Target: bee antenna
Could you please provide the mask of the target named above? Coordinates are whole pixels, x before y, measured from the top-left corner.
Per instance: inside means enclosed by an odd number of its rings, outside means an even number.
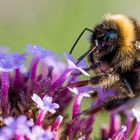
[[[75,42],[71,48],[71,49],[69,53],[72,54],[73,51],[76,45],[81,37],[84,33],[86,31],[88,31],[92,33],[94,32],[90,29],[86,28],[80,33],[80,34]]]

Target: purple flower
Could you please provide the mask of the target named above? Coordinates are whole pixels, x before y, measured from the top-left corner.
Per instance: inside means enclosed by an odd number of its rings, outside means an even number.
[[[80,67],[76,66],[71,60],[67,59],[68,65],[69,70],[70,69],[74,69],[79,71],[86,76],[89,76],[89,74]]]
[[[29,132],[30,134],[30,129],[33,125],[33,121],[32,123],[31,121],[27,120],[27,117],[23,115],[19,116],[18,118],[14,119],[13,117],[9,117],[5,119],[4,118],[4,122],[6,125],[7,126],[1,129],[1,133],[3,133],[4,137],[6,134],[6,137],[15,136],[26,136]]]
[[[8,72],[14,69],[18,69],[22,67],[23,67],[26,55],[25,54],[13,53],[10,54],[6,53],[1,53],[0,56],[0,63],[1,79],[1,105],[3,113],[4,115],[5,113],[5,115],[9,113],[8,95],[9,85],[9,74]]]
[[[60,58],[56,55],[52,55],[50,56],[46,56],[41,62],[41,69],[40,69],[42,74],[44,75],[42,76],[46,76],[49,72],[49,70],[46,70],[50,67],[52,67],[52,72],[51,77],[52,75],[51,83],[53,83],[59,78],[66,68],[66,64],[60,60]]]
[[[124,110],[126,110],[125,113],[126,116],[125,125],[127,129],[127,131],[125,133],[125,137],[128,137],[130,132],[131,127],[134,119],[134,117],[132,113],[133,112],[131,112],[126,109]]]
[[[76,74],[77,70],[78,71],[87,76],[89,76],[89,74],[84,70],[82,69],[87,67],[86,66],[85,60],[83,60],[77,65],[76,66],[76,62],[75,62],[73,57],[69,54],[64,53],[64,55],[68,63],[68,69],[74,69]]]
[[[0,70],[3,71],[9,71],[16,68],[20,68],[24,66],[24,62],[25,60],[26,54],[13,53],[11,54],[6,54],[3,56],[4,57],[0,59]]]
[[[14,68],[20,68],[24,66],[24,63],[26,59],[27,54],[11,53],[13,54],[11,54],[13,58],[14,64],[15,65]]]
[[[79,75],[83,74],[87,76],[89,76],[89,74],[84,70],[80,67],[75,64],[74,63],[71,57],[71,61],[69,58],[66,58],[66,59],[68,63],[68,65],[63,72],[54,82],[51,86],[49,90],[49,92],[50,92],[55,89],[60,88],[63,83],[66,82],[66,79],[67,81],[69,76],[70,80],[69,79],[67,86],[70,82],[75,81],[75,79],[79,76],[74,76],[71,74],[79,72]]]
[[[76,88],[69,88],[68,86],[68,88],[71,92],[76,94],[76,95],[80,94],[78,95],[85,97],[90,97],[90,93],[94,92],[93,91],[93,88],[89,86],[84,86],[86,87]]]
[[[65,134],[67,139],[73,140],[76,139],[76,140],[84,138],[82,139],[84,140],[88,140],[92,131],[92,127],[90,126],[92,126],[94,122],[93,115],[91,118],[91,116],[89,117],[84,117],[80,118],[76,117],[72,119],[72,121],[67,124]]]
[[[138,110],[134,109],[132,109],[133,114],[137,120],[137,122],[140,122],[140,112]]]
[[[73,107],[73,115],[72,116],[73,118],[77,116],[80,112],[79,108],[80,110],[80,104],[83,97],[90,97],[90,96],[87,92],[83,93],[79,93],[78,89],[76,88],[67,88],[72,92],[76,94],[76,95]]]
[[[27,45],[27,48],[26,48],[30,55],[31,53],[32,57],[32,60],[30,68],[31,78],[32,84],[34,84],[36,77],[37,65],[38,67],[39,62],[41,59],[47,57],[45,56],[49,56],[53,54],[51,51],[45,50],[41,47],[37,45],[31,46],[33,45],[28,44],[30,45]]]
[[[76,64],[76,62],[73,57],[72,55],[65,53],[64,54],[64,55],[67,61],[68,60],[69,60],[75,64]],[[78,63],[77,66],[81,68],[86,68],[87,67],[86,62],[84,59]]]
[[[31,97],[33,101],[37,104],[37,108],[41,109],[40,110],[37,117],[37,124],[41,126],[42,126],[42,122],[45,116],[46,112],[49,112],[53,114],[57,111],[56,110],[54,110],[59,108],[59,105],[56,103],[52,103],[52,97],[50,97],[47,95],[44,96],[42,100],[37,94],[33,94],[33,96]]]
[[[28,44],[26,50],[27,48],[28,54],[29,52],[32,56],[37,57],[43,58],[47,56],[49,56],[53,54],[51,51],[43,49],[42,47],[38,45],[34,45]]]
[[[57,111],[55,110],[59,108],[59,105],[56,103],[52,103],[52,97],[50,97],[47,95],[44,96],[42,100],[37,94],[33,94],[32,99],[37,105],[37,109],[38,108],[42,110],[45,110],[53,114]]]
[[[50,51],[44,49],[37,45],[33,46],[28,44],[27,49],[29,53],[32,57],[31,63],[28,62],[29,65],[28,68],[24,67],[27,71],[22,71],[26,55],[25,54],[13,53],[9,54],[5,52],[0,52],[0,67],[1,73],[0,92],[1,106],[0,110],[2,117],[11,116],[18,116],[17,118],[9,117],[3,120],[2,118],[0,121],[0,139],[3,140],[11,140],[9,139],[23,140],[27,139],[32,140],[48,140],[71,139],[84,140],[95,139],[91,137],[91,132],[96,133],[92,129],[97,116],[94,112],[94,109],[98,111],[102,109],[102,105],[104,104],[106,100],[115,95],[114,91],[107,91],[99,87],[98,89],[89,84],[90,80],[79,80],[81,75],[91,76],[87,73],[91,67],[87,68],[85,61],[81,61],[80,63],[76,64],[72,56],[68,54],[69,55],[64,54],[68,64],[66,64],[60,60],[58,56],[54,54]],[[118,109],[113,110],[112,112],[106,111],[110,113],[109,117],[110,121],[109,125],[107,127],[101,128],[101,132],[97,138],[106,139],[118,140],[119,139],[125,139],[138,140],[140,133],[140,124],[139,101],[138,97],[136,103],[134,99],[131,103],[131,101]],[[80,108],[83,102],[83,97],[90,97],[90,95],[95,89],[97,92],[97,96],[95,97],[93,111],[91,105],[88,110],[81,111]],[[73,106],[69,114],[72,116],[70,121],[66,110],[70,103],[73,103]],[[125,112],[126,117],[122,116],[125,121],[121,121],[121,115],[118,113],[122,111]],[[132,125],[136,117],[136,126]],[[37,106],[33,107],[32,100],[33,100]],[[133,131],[132,136],[129,135],[131,131]],[[69,92],[72,92],[76,95],[74,96]],[[23,115],[19,116],[19,114],[26,114],[26,116]],[[133,110],[128,112],[128,109]],[[26,120],[28,116],[29,120]],[[95,69],[92,67],[93,71]]]
[[[122,126],[113,136],[112,139],[115,140],[126,140],[125,133],[127,129],[127,127],[126,126]]]
[[[108,139],[109,132],[109,128],[108,128],[107,124],[102,124],[100,128],[101,135],[100,133],[101,137],[101,139],[104,140]]]
[[[0,140],[9,140],[13,138],[14,136],[13,132],[8,128],[6,127],[4,127],[0,129]]]
[[[60,125],[63,120],[63,116],[59,115],[56,119],[55,122],[52,127],[52,131],[57,131],[57,129],[58,129]]]
[[[9,73],[7,71],[3,71],[2,73],[1,71],[1,92],[0,96],[1,102],[1,106],[3,115],[7,115],[9,112],[9,108],[10,110],[9,106],[8,97],[9,83]]]
[[[110,128],[108,137],[110,137],[111,138],[116,131],[120,128],[121,124],[121,119],[120,115],[116,114],[113,112],[111,112],[110,115]]]
[[[47,130],[44,130],[42,127],[38,126],[34,126],[31,131],[31,133],[28,133],[27,137],[31,140],[53,140],[55,137],[55,133],[51,131]]]

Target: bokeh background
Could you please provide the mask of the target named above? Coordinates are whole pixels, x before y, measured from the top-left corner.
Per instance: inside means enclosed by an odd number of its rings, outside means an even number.
[[[96,24],[100,22],[105,14],[109,13],[114,14],[123,14],[135,17],[139,20],[140,18],[140,8],[139,10],[140,1],[138,0],[106,0],[0,0],[0,46],[4,46],[9,47],[11,51],[16,51],[23,52],[25,51],[25,47],[28,43],[35,44],[39,44],[45,48],[50,49],[58,53],[61,53],[65,51],[68,52],[79,34],[85,27],[93,28]],[[81,40],[78,46],[78,51],[88,48],[87,37],[89,35],[85,35]]]
[[[140,22],[140,0],[80,0],[0,0],[0,47],[7,47],[11,49],[9,50],[13,52],[17,51],[20,52],[25,52],[25,48],[28,43],[33,44],[38,44],[47,49],[53,50],[55,52],[60,54],[64,52],[68,52],[76,39],[80,33],[85,27],[92,28],[101,21],[105,14],[111,13],[112,14],[123,14],[134,17]],[[74,52],[74,57],[80,56],[89,47],[88,40],[90,33],[86,33],[81,39],[77,46],[76,50]],[[94,132],[98,132],[97,131],[96,127],[98,127],[100,122],[107,122],[108,118],[105,113],[104,117],[99,117],[96,121]],[[98,133],[94,133],[95,136]],[[85,104],[82,105],[85,106]]]

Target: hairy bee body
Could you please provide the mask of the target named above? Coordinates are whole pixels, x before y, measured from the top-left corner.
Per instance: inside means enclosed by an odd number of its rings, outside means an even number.
[[[97,52],[93,52],[89,54],[89,59],[92,64],[99,62],[101,62],[100,67],[99,65],[97,69],[101,69],[100,74],[97,70],[97,76],[90,79],[92,85],[99,87],[103,87],[107,89],[109,89],[118,86],[119,90],[120,93],[118,94],[113,98],[105,102],[105,108],[108,109],[112,109],[117,107],[128,101],[130,99],[140,96],[140,42],[140,27],[136,20],[123,15],[107,15],[102,23],[98,25],[94,28],[93,33],[90,40],[91,46],[91,48],[95,47]]]

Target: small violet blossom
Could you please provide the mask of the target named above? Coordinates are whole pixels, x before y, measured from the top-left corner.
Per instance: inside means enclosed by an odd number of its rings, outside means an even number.
[[[9,117],[4,119],[4,123],[7,125],[5,127],[1,129],[0,134],[0,139],[2,135],[6,138],[10,139],[15,136],[16,137],[23,137],[27,135],[29,132],[30,134],[30,128],[35,124],[31,121],[27,120],[27,117],[24,115],[19,116],[18,118],[14,119],[13,117]],[[11,138],[7,137],[10,135]]]
[[[38,45],[34,45],[28,44],[26,48],[28,52],[29,53],[34,57],[38,57],[43,58],[47,56],[49,56],[53,54],[52,51],[46,50],[42,48],[42,47]]]
[[[76,71],[77,73],[77,71],[84,75],[89,77],[89,75],[85,70],[81,68],[81,65],[79,66],[75,64],[76,63],[72,61],[75,61],[71,58],[74,58],[70,55],[68,55],[69,57],[65,57],[68,63],[68,65],[66,69],[65,69],[61,75],[52,85],[50,89],[51,92],[53,89],[59,88],[59,86],[63,84],[68,78],[68,77],[72,75],[72,73]],[[74,80],[76,78],[74,75]],[[70,57],[70,59],[68,58]],[[70,80],[69,82],[71,82]]]
[[[33,127],[31,131],[32,132],[27,134],[27,138],[29,138],[31,140],[53,140],[55,137],[55,133],[51,131],[47,130],[45,130],[41,127],[36,125],[36,126]]]
[[[33,45],[28,44],[26,50],[27,48],[28,53],[32,55],[32,60],[30,68],[31,78],[32,83],[34,83],[36,76],[37,67],[39,63],[39,61],[47,56],[49,56],[53,54],[51,51],[45,50],[40,46],[38,45],[31,46]]]
[[[11,54],[7,53],[0,53],[0,63],[1,79],[1,105],[3,113],[6,115],[9,113],[8,95],[9,85],[9,72],[15,69],[19,69],[24,66],[24,62],[25,60],[26,54],[12,53]]]
[[[56,110],[54,110],[59,108],[59,105],[56,103],[52,103],[52,97],[50,97],[47,95],[44,96],[42,100],[37,94],[33,94],[32,99],[37,105],[37,108],[41,109],[40,110],[37,117],[37,124],[41,126],[42,126],[42,122],[45,116],[46,112],[49,112],[53,114],[57,111]]]
[[[31,97],[33,101],[37,104],[37,108],[39,108],[41,110],[45,110],[53,114],[57,111],[54,109],[58,109],[59,107],[60,106],[56,103],[52,103],[52,97],[50,97],[47,95],[44,96],[42,100],[37,94],[33,94],[33,96]]]
[[[24,66],[24,62],[26,58],[27,55],[26,54],[12,53],[10,54],[5,54],[3,58],[0,59],[0,71],[9,71],[13,69],[20,68]]]

